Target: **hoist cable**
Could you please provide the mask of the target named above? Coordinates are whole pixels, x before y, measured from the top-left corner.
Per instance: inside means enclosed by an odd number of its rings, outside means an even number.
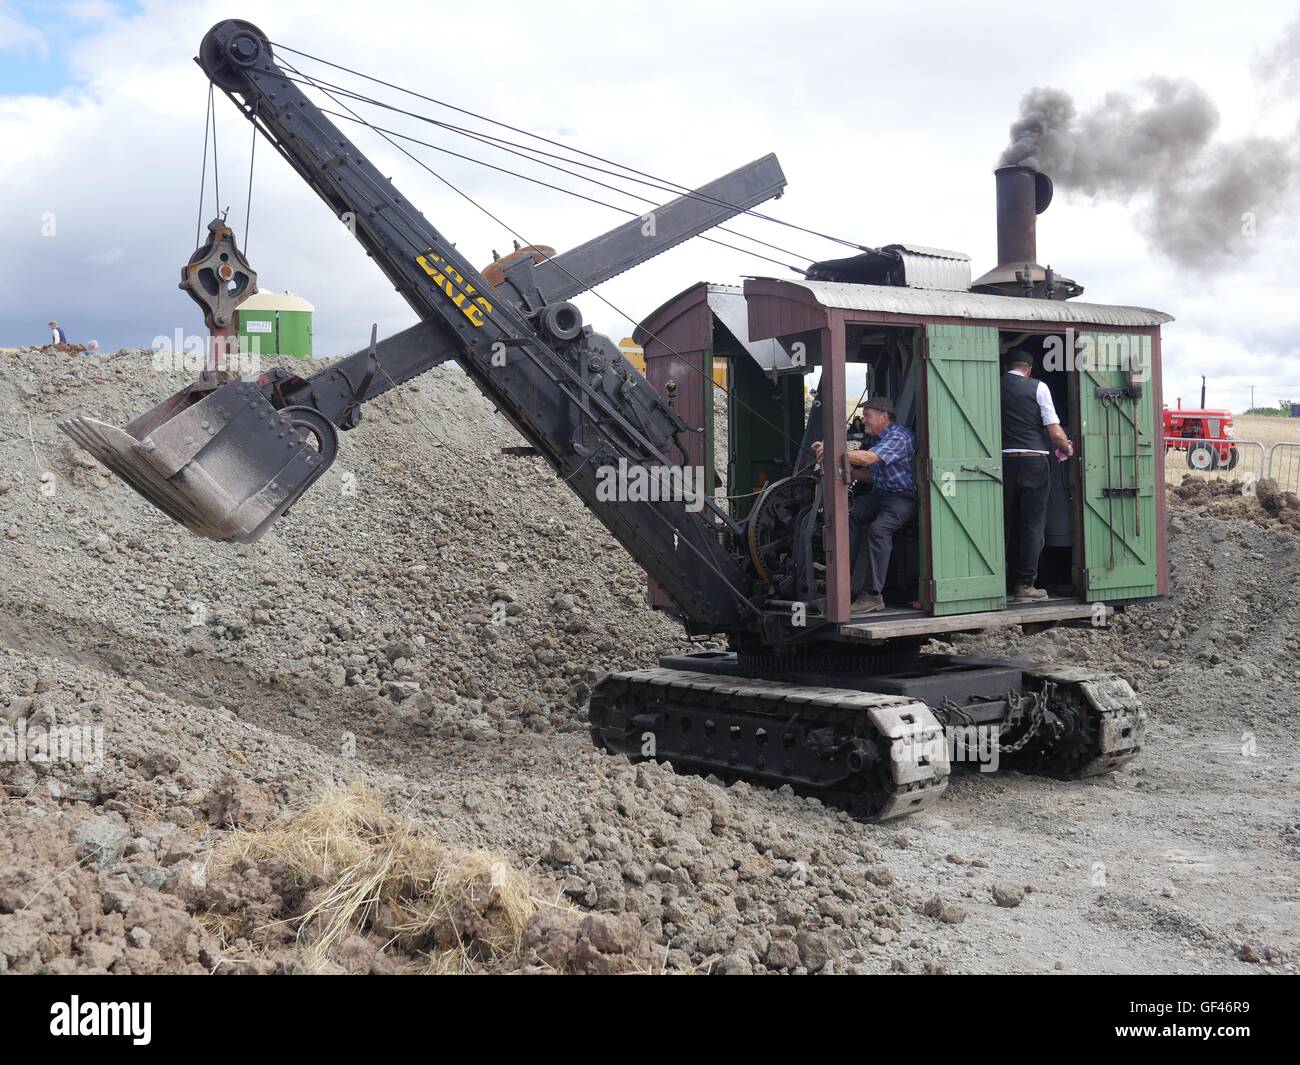
[[[395,141],[386,133],[363,118],[344,102],[337,99],[329,90],[313,83],[310,76],[304,74],[291,64],[283,61],[282,63],[351,114],[355,120],[375,132],[388,143],[410,159],[509,233],[523,245],[535,247],[520,233],[413,153]],[[554,257],[540,253],[548,261],[556,266],[579,286],[580,290],[591,294],[634,326],[638,325],[637,321],[599,292],[593,284],[576,276]],[[737,404],[778,433],[783,440],[798,444],[784,429],[738,398],[732,397]],[[695,372],[712,381],[711,374],[696,366],[656,335],[647,331],[647,335],[662,344],[670,353]],[[752,255],[759,253],[736,249]]]
[[[221,207],[219,191],[219,171],[217,137],[217,127],[215,111],[215,100],[211,100],[212,114],[212,135],[213,157],[214,191],[216,206],[215,217],[221,217]]]
[[[319,63],[448,109],[551,145],[621,169],[644,178],[671,186],[682,193],[691,195],[694,191],[686,186],[561,142],[407,88],[291,47],[281,42],[271,42],[275,48],[285,50]],[[718,205],[727,206],[754,217],[860,250],[862,246],[856,242],[806,227],[757,211],[718,201]]]
[[[323,80],[304,75],[302,80],[291,78],[287,80],[344,95],[355,102],[365,103],[422,121],[524,159],[535,164],[547,167],[654,206],[660,206],[658,201],[566,168],[537,157],[539,155],[589,169],[623,180],[628,180],[680,196],[680,191],[668,185],[628,177],[610,170],[561,156],[489,134],[433,119],[395,106]],[[718,224],[719,230],[809,262],[816,262],[815,258]],[[685,198],[701,200],[712,205],[733,209],[738,213],[747,213],[742,208],[697,190],[688,190]],[[436,150],[446,151],[436,145],[390,130],[385,131]],[[504,171],[527,180],[535,180],[512,171]],[[461,156],[477,163],[482,161],[474,157]],[[355,117],[353,121],[364,121]]]
[[[538,165],[543,166],[596,185],[621,195],[627,196],[654,207],[662,206],[661,202],[623,188],[600,180],[537,157],[530,153],[535,150],[526,146],[516,145],[503,139],[484,135],[449,124],[430,120],[433,125],[466,137]],[[720,225],[713,227],[718,230],[808,262],[816,262],[814,258],[743,232]],[[450,151],[432,143],[391,130],[384,130],[394,136],[441,151]],[[721,201],[714,201],[710,198],[696,195],[684,198],[709,199],[717,206],[730,207]],[[526,180],[539,180],[513,171],[503,171]],[[474,157],[460,156],[487,166],[493,165]],[[355,96],[351,98],[365,102],[375,102],[367,98]],[[538,153],[553,158],[561,158],[551,153]],[[652,186],[672,193],[674,190],[659,186]],[[610,174],[615,177],[621,176],[602,169],[600,172]],[[562,188],[558,190],[576,195],[570,190]],[[411,114],[397,108],[400,114]],[[374,129],[383,129],[375,124]],[[565,162],[575,162],[570,159]],[[359,118],[352,121],[361,121]]]
[[[214,85],[209,83],[207,105],[205,109],[205,127],[198,213],[196,228],[195,247],[198,248],[202,229],[203,203],[205,196],[209,137],[213,112],[213,103]]]
[[[389,137],[393,137],[426,147],[460,159],[475,163],[484,167],[585,201],[600,206],[608,208],[633,217],[641,217],[642,213],[569,189],[517,171],[511,170],[469,155],[376,125],[357,115],[348,115],[322,108],[322,113],[334,117],[357,123]],[[707,236],[700,235],[700,239],[765,261],[802,275],[806,273],[803,269],[770,257],[758,252]],[[636,194],[617,189],[611,186],[605,186],[621,194],[643,199]],[[507,230],[511,228],[501,223]],[[746,237],[745,233],[736,235]],[[649,204],[654,201],[646,200]],[[798,253],[788,252],[793,255]]]
[[[245,223],[243,233],[243,250],[246,257],[248,251],[254,171],[255,152],[258,139],[258,128],[257,124],[258,112],[256,104],[251,118],[252,132],[252,144],[250,150],[250,158],[248,182]]]

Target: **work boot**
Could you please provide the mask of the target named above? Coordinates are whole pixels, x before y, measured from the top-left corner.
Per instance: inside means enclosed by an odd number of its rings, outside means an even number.
[[[881,595],[867,592],[861,595],[851,603],[851,614],[856,615],[882,610],[885,604]]]
[[[1012,600],[1016,602],[1028,602],[1041,601],[1048,598],[1048,594],[1045,590],[1029,585],[1017,585],[1012,594]]]

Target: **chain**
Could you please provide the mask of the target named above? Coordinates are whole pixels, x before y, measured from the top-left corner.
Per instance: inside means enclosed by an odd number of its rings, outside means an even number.
[[[1030,726],[1022,737],[1012,744],[1006,745],[998,743],[996,749],[1000,754],[1015,753],[1022,749],[1038,732],[1046,718],[1045,709],[1055,689],[1056,685],[1050,681],[1045,683],[1042,694],[1028,693],[1033,703],[1029,712]]]
[[[1022,698],[1027,696],[1031,703],[1028,715],[1029,725],[1027,730],[1018,740],[1011,744],[995,743],[995,749],[1000,753],[1015,753],[1027,745],[1038,733],[1046,718],[1046,708],[1057,686],[1047,681],[1041,694],[1032,692],[1023,693]],[[946,730],[956,720],[961,726],[974,727],[976,723],[970,714],[950,698],[946,698],[931,710]],[[1005,698],[1009,707],[1017,698],[1017,693],[1009,692]]]

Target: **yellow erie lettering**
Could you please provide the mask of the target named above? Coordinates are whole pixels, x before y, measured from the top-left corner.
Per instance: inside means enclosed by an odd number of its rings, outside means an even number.
[[[428,275],[440,286],[446,285],[444,275],[435,268],[422,256],[417,258],[417,261]]]
[[[477,297],[473,303],[463,308],[463,312],[475,326],[482,326],[484,319],[484,312],[491,314],[493,309],[492,305],[486,298]]]
[[[476,297],[468,304],[466,300],[477,292],[476,287],[469,283],[453,268],[446,266],[445,272],[432,265],[445,263],[438,255],[431,251],[423,255],[417,256],[417,263],[434,282],[466,316],[475,327],[481,327],[484,323],[484,314],[492,314],[493,304],[481,295]]]

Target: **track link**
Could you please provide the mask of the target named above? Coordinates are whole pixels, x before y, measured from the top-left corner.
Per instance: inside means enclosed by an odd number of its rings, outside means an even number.
[[[1128,763],[1140,753],[1145,733],[1146,715],[1135,692],[1125,680],[1113,674],[1064,665],[1041,664],[1026,671],[1026,678],[1038,685],[1053,684],[1056,690],[1049,706],[1055,720],[1020,751],[1006,759],[1007,768],[1064,779],[1076,779],[1109,773]]]
[[[588,705],[593,742],[607,750],[637,760],[664,760],[680,770],[754,781],[769,786],[789,785],[802,794],[813,795],[864,820],[884,820],[921,811],[938,800],[948,784],[949,760],[943,728],[925,704],[905,697],[748,678],[732,678],[674,669],[661,668],[610,674],[595,687]]]

